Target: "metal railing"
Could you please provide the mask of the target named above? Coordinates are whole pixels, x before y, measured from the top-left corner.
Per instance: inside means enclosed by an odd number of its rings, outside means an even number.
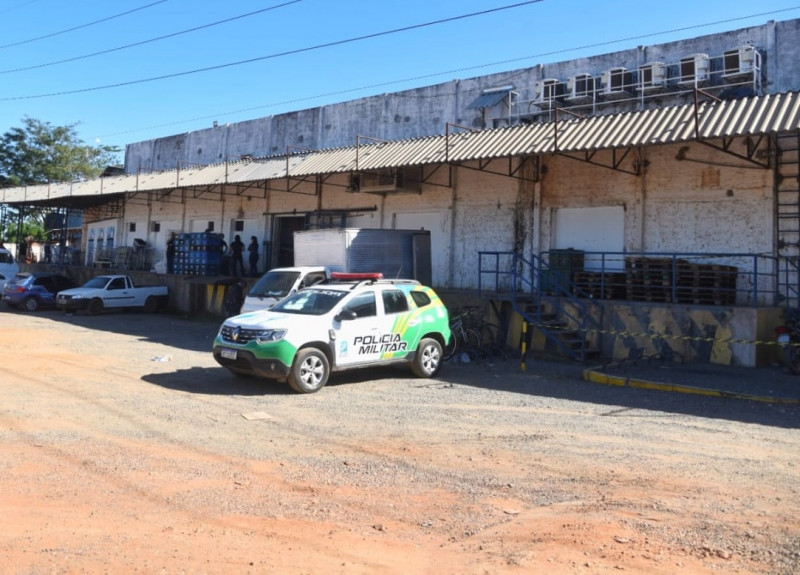
[[[579,298],[712,305],[761,306],[784,305],[799,298],[797,291],[783,294],[778,292],[778,275],[796,273],[793,263],[770,256],[748,253],[646,252],[595,252],[569,249],[548,251],[532,258],[530,269],[521,274],[520,257],[512,252],[479,252],[479,291],[509,292],[513,297],[518,291],[554,293],[558,285],[564,285],[569,292]]]
[[[488,293],[508,295],[513,308],[524,317],[527,322],[537,328],[549,341],[575,359],[583,360],[592,347],[598,343],[589,341],[585,335],[593,329],[596,334],[602,320],[602,309],[591,297],[560,274],[556,274],[546,260],[534,255],[528,259],[515,252],[481,251],[479,255],[478,273],[479,277],[479,293],[482,298]],[[488,274],[494,281],[487,283],[484,279]]]
[[[777,264],[777,299],[779,304],[783,307],[795,309],[800,309],[800,258],[795,255],[778,258]]]

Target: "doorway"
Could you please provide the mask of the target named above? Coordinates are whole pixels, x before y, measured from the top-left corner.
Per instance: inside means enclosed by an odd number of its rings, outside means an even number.
[[[274,267],[294,267],[294,232],[305,230],[305,216],[277,216],[274,222],[273,247],[274,245],[272,260]]]

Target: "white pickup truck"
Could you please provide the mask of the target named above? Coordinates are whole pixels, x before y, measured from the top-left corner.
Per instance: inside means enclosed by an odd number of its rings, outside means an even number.
[[[302,267],[276,268],[269,271],[260,278],[247,294],[239,313],[246,313],[270,308],[277,303],[300,289],[316,284],[330,277],[329,269],[322,266],[300,266]]]
[[[157,286],[136,286],[130,277],[126,275],[104,275],[93,278],[80,287],[62,291],[57,294],[56,301],[59,308],[66,312],[85,311],[93,315],[101,313],[106,309],[125,308],[142,308],[145,312],[154,313],[168,304],[168,289],[167,285]]]

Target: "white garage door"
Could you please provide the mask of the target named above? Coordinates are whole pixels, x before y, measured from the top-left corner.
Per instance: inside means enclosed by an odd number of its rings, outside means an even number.
[[[622,252],[624,247],[624,208],[620,206],[573,208],[560,208],[555,210],[554,219],[555,233],[555,249],[566,249],[571,248],[588,252]],[[607,258],[604,263],[599,254],[586,254],[584,268],[588,271],[600,270],[603,264],[606,270],[624,270],[624,259],[618,256]]]

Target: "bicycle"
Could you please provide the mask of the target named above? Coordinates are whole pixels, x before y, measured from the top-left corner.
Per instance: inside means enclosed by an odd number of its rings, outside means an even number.
[[[451,337],[443,352],[443,359],[447,360],[455,356],[457,351],[460,347],[473,358],[481,344],[481,336],[477,331],[471,328],[465,327],[464,321],[470,314],[466,311],[451,317],[450,322]]]
[[[505,360],[510,357],[509,351],[499,326],[489,321],[484,313],[476,307],[465,308],[467,330],[471,331],[469,349],[470,359],[491,359],[495,358]]]

